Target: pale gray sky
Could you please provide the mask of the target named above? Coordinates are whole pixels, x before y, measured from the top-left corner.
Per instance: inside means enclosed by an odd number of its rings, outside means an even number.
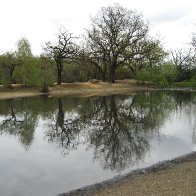
[[[168,49],[174,49],[180,47],[184,47],[186,43],[190,42],[192,32],[196,31],[196,13],[195,9],[196,5],[196,0],[119,0],[0,0],[0,53],[10,50],[14,50],[17,40],[24,36],[30,41],[33,53],[38,55],[42,50],[42,45],[47,41],[54,40],[59,27],[63,26],[72,32],[77,35],[84,33],[84,29],[89,27],[90,23],[90,15],[94,16],[101,7],[111,5],[117,3],[131,10],[136,10],[144,16],[150,22],[151,28],[151,35],[155,36],[159,35],[164,45]]]

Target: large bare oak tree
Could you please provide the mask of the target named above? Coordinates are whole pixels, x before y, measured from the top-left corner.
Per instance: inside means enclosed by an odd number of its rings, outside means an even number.
[[[134,56],[140,54],[141,51],[136,50],[138,45],[146,38],[148,31],[148,23],[143,20],[141,15],[133,11],[128,10],[116,4],[116,5],[110,7],[102,8],[100,12],[93,18],[91,18],[92,26],[91,30],[87,30],[87,37],[88,49],[90,49],[90,54],[91,60],[96,60],[97,63],[97,57],[99,57],[101,63],[102,61],[102,66],[106,64],[108,65],[109,73],[109,81],[113,83],[115,82],[115,72],[116,68],[125,64],[130,58],[134,58]]]

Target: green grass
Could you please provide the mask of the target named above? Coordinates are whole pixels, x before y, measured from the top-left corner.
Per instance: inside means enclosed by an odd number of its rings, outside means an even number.
[[[172,84],[172,87],[196,87],[196,81],[186,81],[182,82],[177,82]]]
[[[140,85],[151,87],[156,87],[160,88],[165,87],[172,87],[176,88],[174,87],[191,88],[195,88],[196,86],[196,80],[192,80],[194,81],[189,81],[177,82],[173,83],[170,85],[166,83],[162,82],[158,83],[160,84],[150,81],[139,81],[137,82],[139,86]]]

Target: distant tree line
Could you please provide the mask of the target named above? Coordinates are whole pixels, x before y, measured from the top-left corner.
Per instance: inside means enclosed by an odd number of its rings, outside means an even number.
[[[0,55],[0,83],[11,89],[13,83],[23,84],[21,86],[40,86],[43,91],[47,92],[49,87],[56,82],[59,86],[63,82],[87,81],[92,79],[96,79],[109,82],[114,83],[116,79],[127,79],[134,78],[139,80],[140,82],[151,81],[164,86],[169,85],[174,82],[189,81],[196,81],[196,34],[193,34],[191,42],[188,50],[182,49],[178,49],[174,51],[166,51],[163,47],[160,40],[149,35],[149,25],[142,15],[134,11],[124,8],[117,4],[113,6],[103,7],[96,16],[91,18],[91,27],[86,30],[86,34],[81,38],[76,37],[65,29],[60,29],[55,42],[46,42],[43,49],[43,53],[39,56],[33,56],[30,43],[26,38],[20,39],[17,43],[17,49],[13,52],[7,52]]]

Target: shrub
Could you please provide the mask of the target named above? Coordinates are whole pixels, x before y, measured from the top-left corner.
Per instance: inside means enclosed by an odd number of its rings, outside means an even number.
[[[176,80],[177,75],[177,71],[173,64],[165,63],[156,67],[150,68],[144,68],[138,71],[136,77],[139,82],[140,83],[144,84],[146,82],[144,81],[149,81],[153,82],[158,86],[162,87],[166,87],[170,85]]]

